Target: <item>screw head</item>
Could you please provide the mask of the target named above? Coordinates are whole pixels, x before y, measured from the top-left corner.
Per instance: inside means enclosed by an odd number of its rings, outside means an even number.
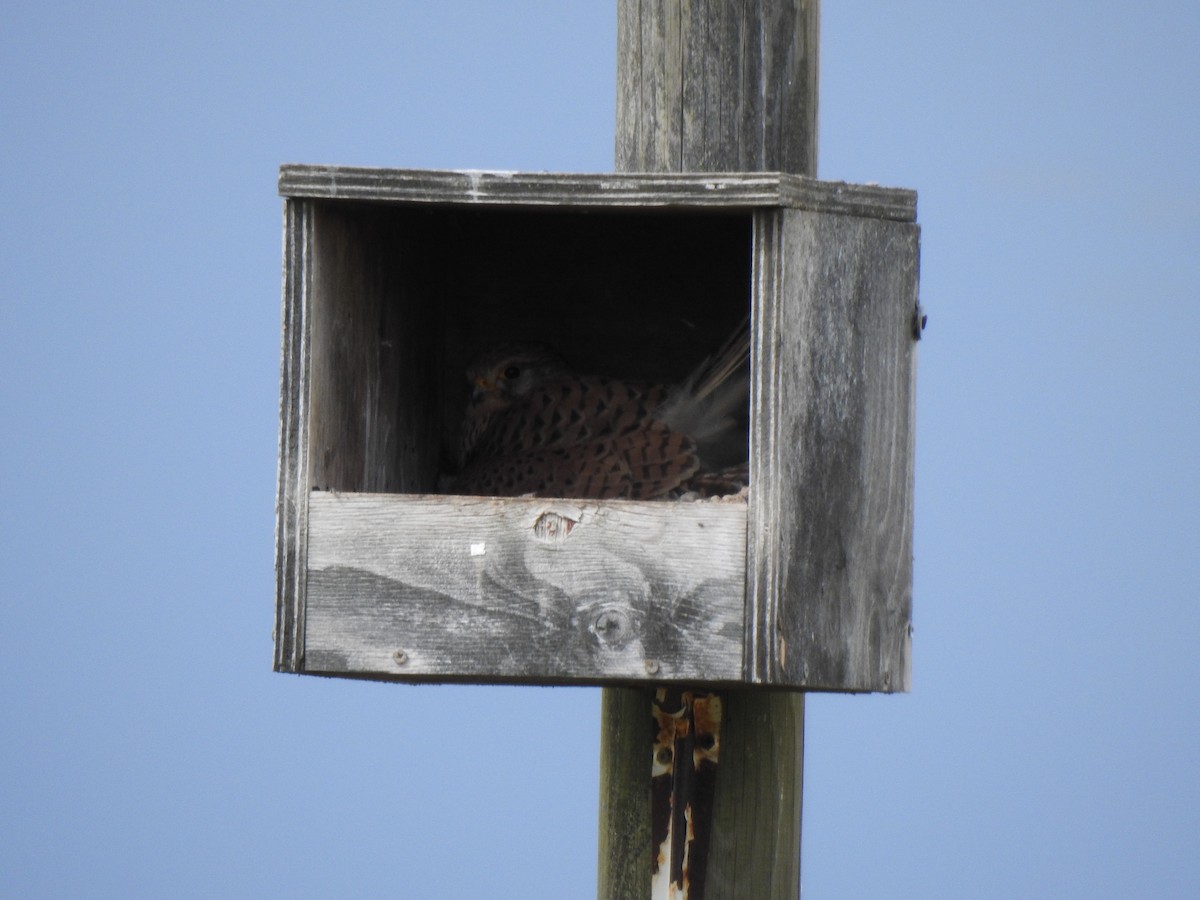
[[[927,325],[928,317],[922,306],[918,303],[915,307],[912,322],[912,333],[914,339],[920,340]]]

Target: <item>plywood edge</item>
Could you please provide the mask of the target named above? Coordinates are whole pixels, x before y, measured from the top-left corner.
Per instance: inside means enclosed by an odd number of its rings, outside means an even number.
[[[284,197],[403,202],[442,205],[574,206],[588,208],[701,208],[724,209],[782,206],[914,222],[916,215],[916,194],[911,190],[825,181],[784,173],[665,173],[641,174],[518,172],[462,170],[425,170],[296,164],[286,164],[280,167],[279,191]]]
[[[306,297],[311,283],[311,218],[305,205],[287,203],[284,207],[284,227],[282,303],[282,332],[275,538],[276,584],[274,638],[274,669],[294,673],[302,664],[304,617],[304,580],[307,519],[307,434],[305,426],[308,371],[308,309]]]

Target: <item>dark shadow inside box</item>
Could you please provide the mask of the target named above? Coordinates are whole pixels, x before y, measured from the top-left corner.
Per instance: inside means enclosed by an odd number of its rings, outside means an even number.
[[[578,371],[672,384],[680,381],[736,329],[750,310],[753,226],[750,213],[645,209],[588,211],[566,208],[463,207],[314,201],[309,313],[309,487],[342,491],[437,492],[440,475],[450,468],[468,388],[464,373],[474,355],[503,340],[536,340],[554,345]]]

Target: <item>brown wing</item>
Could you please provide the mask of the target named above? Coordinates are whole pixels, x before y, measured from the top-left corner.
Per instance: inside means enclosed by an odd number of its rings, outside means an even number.
[[[455,490],[476,494],[500,496],[533,496],[602,499],[652,499],[669,493],[688,480],[699,469],[693,443],[684,435],[672,431],[660,423],[650,421],[624,433],[585,441],[571,445],[532,449],[503,456],[482,459],[467,468],[454,483]]]
[[[608,378],[555,378],[536,387],[490,418],[485,429],[474,441],[466,468],[475,463],[529,453],[536,450],[569,447],[629,433],[651,422],[651,415],[667,394],[663,388],[639,385]]]

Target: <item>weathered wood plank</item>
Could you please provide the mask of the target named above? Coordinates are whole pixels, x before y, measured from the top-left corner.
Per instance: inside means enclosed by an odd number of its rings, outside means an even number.
[[[310,496],[304,671],[415,679],[464,678],[487,682],[540,680],[576,683],[694,679],[724,683],[741,679],[746,505],[734,502],[652,503],[531,500],[315,492]]]
[[[427,285],[427,264],[434,239],[408,217],[359,216],[339,205],[311,204],[312,301],[308,309],[307,358],[308,487],[354,491],[416,491],[436,483],[440,418],[436,410],[445,381],[438,377],[441,344],[429,341],[438,312]]]
[[[284,205],[284,255],[282,305],[282,338],[280,384],[280,424],[276,513],[276,572],[275,669],[294,672],[303,653],[303,589],[305,569],[304,549],[307,545],[307,428],[305,403],[307,398],[307,297],[311,287],[311,208],[304,202],[289,202]]]
[[[679,10],[679,30],[682,35],[679,68],[682,87],[672,111],[683,121],[679,141],[680,170],[687,171],[723,170],[810,173],[816,172],[816,126],[817,42],[808,38],[818,32],[818,4],[814,2],[785,3],[774,0],[749,0],[741,3],[682,3]],[[670,4],[652,16],[675,16]]]
[[[752,591],[759,630],[747,652],[759,680],[819,689],[895,691],[910,687],[910,659],[914,358],[913,318],[916,302],[918,229],[912,225],[786,210],[775,220],[759,217],[763,259],[758,303],[761,341],[756,346],[751,482],[759,488],[750,518]]]
[[[661,15],[643,15],[639,3],[617,2],[618,36],[616,155],[616,169],[626,171],[678,171],[682,170],[682,117],[678,99],[683,91],[683,72],[679,65],[663,65],[663,60],[679,60],[682,51],[679,21],[686,0],[657,0],[665,12]]]
[[[289,164],[280,167],[279,191],[282,196],[445,205],[576,206],[582,208],[740,208],[782,206],[902,221],[916,220],[916,193],[906,189],[821,181],[797,175],[775,172],[696,172],[591,174],[389,169]]]
[[[652,866],[652,834],[650,794],[651,753],[654,745],[655,722],[651,713],[653,689],[609,687],[603,691],[601,713],[600,781],[597,897],[606,900],[613,898],[641,898],[649,895]]]
[[[618,37],[616,167],[623,171],[772,171],[813,173],[816,168],[816,113],[817,53],[818,9],[817,2],[784,3],[753,0],[743,3],[701,3],[678,0],[622,0],[618,4]]]
[[[721,753],[713,811],[711,859],[707,874],[707,898],[730,900],[751,896],[768,900],[793,900],[800,896],[800,864],[804,731],[804,695],[784,691],[725,691]]]

